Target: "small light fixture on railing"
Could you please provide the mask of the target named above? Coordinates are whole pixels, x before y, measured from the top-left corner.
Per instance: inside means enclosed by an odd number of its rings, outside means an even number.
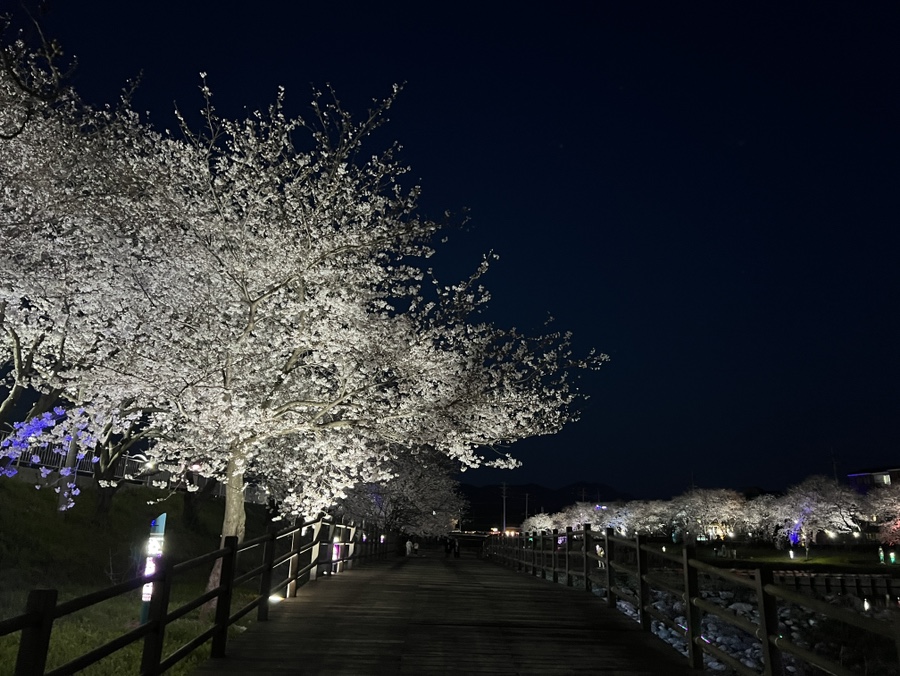
[[[276,594],[274,594],[269,596],[268,601],[273,604],[283,602],[284,598]]]

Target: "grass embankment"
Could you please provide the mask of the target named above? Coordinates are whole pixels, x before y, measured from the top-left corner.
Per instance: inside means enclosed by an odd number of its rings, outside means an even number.
[[[695,555],[706,562],[725,567],[751,568],[758,567],[781,570],[792,570],[813,573],[836,573],[885,574],[900,576],[900,565],[879,565],[878,543],[868,543],[849,545],[814,545],[808,553],[802,548],[794,548],[794,557],[790,558],[790,550],[780,550],[770,546],[729,542],[726,549],[727,556],[717,555],[716,550],[719,546],[706,543],[696,546]],[[680,556],[682,552],[682,544],[666,544],[667,553]]]
[[[804,570],[810,572],[831,572],[831,569],[838,569],[842,572],[873,573],[895,573],[892,566],[878,566],[878,544],[863,545],[817,545],[812,547],[808,553],[802,548],[794,549],[794,557],[790,558],[790,550],[779,550],[773,547],[736,544],[736,558],[726,557],[716,557],[711,548],[705,546],[701,555],[713,562],[720,562],[724,564],[735,562],[745,567],[759,565],[770,568],[782,568],[788,570]]]
[[[147,504],[167,495],[164,491],[132,486],[118,492],[106,519],[99,519],[96,512],[97,492],[85,488],[73,509],[58,513],[55,493],[37,489],[22,480],[0,479],[0,619],[23,613],[29,590],[39,587],[57,588],[60,602],[104,588],[138,574],[143,567],[143,548],[149,533],[150,521],[164,511],[167,515],[164,552],[178,562],[218,548],[223,512],[221,500],[208,500],[200,509],[195,523],[187,525],[181,493],[154,504]],[[140,589],[55,621],[47,667],[53,669],[138,626],[141,604]],[[142,645],[140,641],[98,662],[82,674],[117,676],[137,673]],[[196,611],[167,627],[165,653],[169,654],[212,625]],[[175,582],[169,608],[174,609],[203,592],[210,569],[205,566]],[[19,632],[0,638],[0,674],[11,674],[14,670]],[[168,672],[172,674],[185,674],[210,654],[208,643]],[[248,537],[262,533],[265,526],[264,510],[248,504]],[[251,587],[236,597],[233,608],[241,607],[253,596]]]

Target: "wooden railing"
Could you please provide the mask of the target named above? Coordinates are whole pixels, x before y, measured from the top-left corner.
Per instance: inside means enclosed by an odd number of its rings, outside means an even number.
[[[161,674],[209,640],[213,657],[224,657],[229,627],[256,608],[258,621],[267,621],[270,596],[282,590],[287,598],[295,595],[298,587],[324,573],[338,573],[365,559],[382,558],[393,552],[394,545],[381,535],[366,537],[361,530],[352,526],[317,520],[284,528],[239,544],[236,537],[226,537],[222,548],[178,564],[162,558],[153,575],[139,577],[76,599],[57,604],[58,592],[54,589],[35,589],[28,594],[25,613],[0,621],[0,636],[21,632],[14,676],[59,676],[76,673],[134,642],[144,640],[139,672],[143,675]],[[147,621],[133,630],[45,673],[48,652],[55,620],[140,588],[151,581],[154,585]],[[170,654],[163,655],[166,626],[212,601],[216,601],[213,625]],[[221,560],[221,576],[219,586],[196,597],[174,610],[169,609],[170,594],[174,580],[199,567],[209,567]],[[240,609],[232,610],[233,591],[257,578],[258,593]],[[260,552],[259,564],[244,572],[238,572],[238,555],[255,549]],[[278,545],[290,538],[288,550],[277,556]]]
[[[702,669],[704,651],[742,676],[759,676],[758,672],[701,636],[701,621],[704,613],[745,632],[761,643],[765,676],[782,675],[784,653],[836,676],[853,676],[857,673],[779,634],[779,602],[786,602],[894,642],[897,656],[900,660],[900,623],[878,620],[826,602],[774,582],[772,570],[760,568],[740,574],[698,560],[694,546],[685,546],[680,555],[667,553],[663,545],[646,543],[639,537],[629,539],[617,536],[609,529],[602,534],[592,532],[588,525],[584,529],[521,534],[513,537],[493,536],[486,544],[486,556],[517,570],[558,583],[563,575],[566,586],[577,586],[589,592],[596,588],[605,589],[607,606],[615,608],[619,599],[626,601],[636,609],[642,630],[651,632],[651,619],[656,619],[670,629],[682,635],[687,646],[689,664],[696,669]],[[751,590],[756,598],[759,619],[757,623],[703,599],[700,586],[700,573],[722,582]],[[684,602],[686,626],[681,626],[653,606],[654,591],[668,592]],[[617,579],[631,578],[634,591],[619,584]]]

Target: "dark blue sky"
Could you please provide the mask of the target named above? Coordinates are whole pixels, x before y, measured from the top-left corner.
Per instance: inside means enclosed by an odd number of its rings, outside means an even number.
[[[172,127],[172,101],[189,112],[199,108],[198,73],[206,70],[220,112],[230,115],[266,106],[284,84],[292,113],[305,110],[312,85],[332,84],[346,107],[360,113],[395,82],[407,82],[383,138],[398,141],[424,190],[425,213],[471,209],[471,229],[455,234],[436,262],[446,281],[466,275],[489,249],[502,256],[486,280],[493,293],[491,316],[500,323],[539,331],[548,313],[574,334],[579,349],[594,347],[612,356],[610,364],[581,381],[590,398],[581,421],[558,436],[516,445],[527,466],[507,474],[483,471],[463,476],[468,481],[561,484],[582,480],[601,482],[642,497],[667,497],[697,486],[781,488],[814,473],[845,472],[900,462],[900,268],[897,194],[900,175],[900,7],[857,3],[783,3],[768,8],[730,3],[547,3],[529,10],[520,3],[284,3],[261,0],[234,10],[213,2],[75,3],[47,0],[43,27],[81,61],[74,84],[91,102],[113,101],[126,80],[144,71],[135,104],[161,127]]]

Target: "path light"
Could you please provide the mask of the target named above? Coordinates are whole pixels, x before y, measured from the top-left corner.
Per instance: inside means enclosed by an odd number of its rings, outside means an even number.
[[[274,594],[269,596],[268,601],[273,604],[278,603],[284,600],[284,598],[276,594]]]
[[[794,551],[790,549],[789,554],[790,559],[794,559]]]
[[[864,599],[864,610],[867,611],[871,608],[869,607],[871,607],[869,602],[868,599]]]
[[[152,576],[157,570],[157,560],[162,556],[166,521],[166,512],[151,521],[150,535],[146,545],[146,554],[144,576]],[[144,624],[148,621],[150,604],[153,592],[153,582],[143,584],[142,595],[142,602],[140,618],[140,624]]]

